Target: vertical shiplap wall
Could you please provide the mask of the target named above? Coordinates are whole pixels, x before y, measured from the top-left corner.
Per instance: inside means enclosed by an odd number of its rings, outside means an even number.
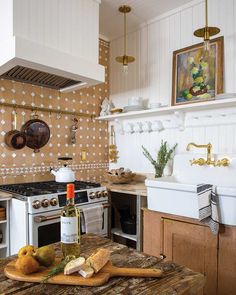
[[[61,51],[84,59],[93,62],[98,62],[98,53],[99,27],[98,23],[99,13],[99,2],[95,0],[19,0],[11,0],[8,4],[4,3],[2,6],[6,12],[0,10],[0,19],[4,19],[4,24],[0,27],[4,27],[13,19],[12,12],[13,11],[14,17],[14,29],[13,34],[8,33],[8,37],[15,35],[52,48],[56,48]],[[13,10],[11,12],[12,3],[14,3]],[[8,2],[4,0],[0,0],[0,5],[2,1]],[[6,14],[9,18],[4,18]]]
[[[115,56],[123,54],[123,38],[118,39],[111,41],[110,65],[110,82],[111,98],[116,107],[122,107],[128,105],[128,98],[132,96],[139,96],[149,99],[149,102],[160,102],[164,105],[169,105],[171,98],[172,74],[172,55],[173,51],[202,41],[193,35],[194,30],[200,27],[204,26],[204,1],[200,0],[194,0],[188,4],[163,15],[145,24],[138,30],[128,35],[128,54],[135,56],[136,61],[129,66],[129,71],[127,77],[123,73],[120,64],[115,62]],[[183,132],[176,129],[167,129],[159,133],[155,132],[147,133],[121,134],[117,131],[116,138],[120,158],[116,166],[124,166],[140,172],[152,172],[151,166],[142,154],[141,145],[145,145],[153,154],[156,153],[162,139],[168,141],[171,145],[177,142],[178,146],[177,152],[185,152],[185,148],[188,142],[192,141],[200,143],[212,142],[215,153],[236,153],[236,126],[234,122],[229,122],[225,125],[213,115],[212,124],[200,124],[193,127],[187,127]],[[236,0],[209,0],[209,25],[218,26],[221,30],[219,36],[224,35],[224,40],[225,52],[224,59],[225,63],[224,76],[225,92],[230,93],[236,93]],[[117,125],[115,130],[119,131],[119,125]]]

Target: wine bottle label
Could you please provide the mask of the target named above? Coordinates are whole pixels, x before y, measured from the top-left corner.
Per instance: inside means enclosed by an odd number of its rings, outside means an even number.
[[[61,217],[61,242],[70,244],[71,243],[78,243],[78,217]]]

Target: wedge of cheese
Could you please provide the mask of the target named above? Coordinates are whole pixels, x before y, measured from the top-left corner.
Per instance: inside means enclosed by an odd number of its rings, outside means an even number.
[[[88,278],[92,277],[92,276],[94,273],[93,267],[92,269],[89,265],[84,264],[80,270],[79,269],[79,274],[83,276],[84,278]]]
[[[94,253],[91,256],[90,255],[86,261],[86,265],[88,265],[92,268],[94,269],[95,273],[96,273],[109,261],[110,257],[110,252],[108,249],[102,248],[100,249],[99,249]]]
[[[83,257],[79,257],[75,259],[74,259],[67,263],[64,269],[64,275],[69,275],[75,272],[78,272],[82,267],[85,263],[85,258]]]

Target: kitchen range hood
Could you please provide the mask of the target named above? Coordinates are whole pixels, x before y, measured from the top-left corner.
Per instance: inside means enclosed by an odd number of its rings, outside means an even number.
[[[105,78],[105,72],[104,67],[98,64],[99,56],[99,30],[98,25],[100,0],[69,0],[65,1],[55,0],[8,0],[1,3],[0,18],[0,24],[2,29],[0,32],[0,74],[1,78],[14,80],[55,89],[65,92],[75,90],[84,87],[95,85],[104,82]]]

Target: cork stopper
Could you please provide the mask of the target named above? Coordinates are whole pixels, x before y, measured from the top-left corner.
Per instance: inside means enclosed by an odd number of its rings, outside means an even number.
[[[74,197],[74,184],[70,183],[71,184],[67,184],[67,199],[75,198]]]

